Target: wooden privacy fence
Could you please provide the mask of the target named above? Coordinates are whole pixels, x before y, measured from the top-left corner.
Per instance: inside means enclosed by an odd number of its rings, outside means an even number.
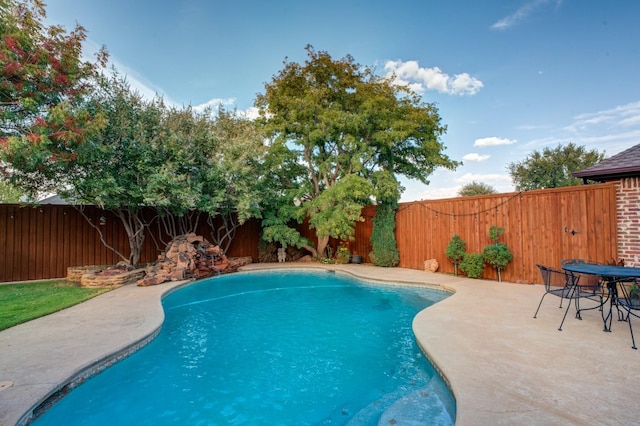
[[[88,265],[112,265],[122,260],[101,242],[99,234],[75,207],[67,205],[53,205],[27,206],[0,204],[0,282],[22,281],[66,277],[66,267]],[[94,206],[84,206],[84,214],[99,227],[109,245],[125,255],[129,254],[129,243],[120,219],[111,212],[100,209]],[[227,254],[234,257],[247,256],[257,259],[258,251],[259,223],[255,221],[249,221],[238,230]],[[141,257],[141,263],[153,262],[164,247],[161,241],[157,243],[150,235],[158,235],[158,222],[153,222],[145,239]],[[205,219],[201,219],[195,232],[212,242],[210,231]]]
[[[489,237],[489,228],[494,225],[504,228],[504,233],[498,241],[506,244],[513,254],[513,260],[502,273],[503,280],[512,282],[541,283],[540,274],[535,264],[542,264],[559,268],[562,258],[580,258],[603,262],[617,257],[616,187],[612,184],[598,184],[555,189],[415,202],[401,204],[396,214],[396,234],[400,256],[400,267],[423,269],[424,260],[435,258],[440,264],[439,272],[454,273],[454,266],[444,253],[454,233],[460,236],[466,243],[467,252],[482,252],[483,248],[493,242]],[[483,278],[497,279],[497,272],[488,264],[484,269]]]
[[[423,269],[424,260],[435,259],[440,263],[439,272],[453,273],[453,265],[444,254],[453,234],[457,234],[466,242],[467,252],[479,252],[491,242],[488,232],[492,225],[503,227],[505,232],[499,239],[511,249],[514,259],[502,273],[503,280],[514,282],[540,282],[537,263],[558,267],[563,258],[581,258],[604,262],[617,257],[616,187],[612,184],[598,184],[547,190],[401,203],[396,215],[396,235],[400,257],[400,267]],[[68,266],[113,264],[121,260],[103,245],[96,231],[73,206],[47,205],[32,207],[0,204],[0,282],[18,281],[64,277]],[[84,213],[99,226],[109,243],[125,254],[129,253],[127,238],[119,219],[111,213],[89,205]],[[257,262],[260,229],[258,221],[249,221],[239,228],[227,254],[231,256],[250,256]],[[372,218],[376,207],[368,207],[363,210],[365,221],[356,223],[355,239],[348,243],[351,252],[362,256],[366,262],[371,251]],[[159,251],[152,237],[146,236],[141,263],[156,260]],[[197,233],[212,241],[206,221],[202,220]],[[497,279],[497,273],[487,265],[482,278]],[[314,232],[303,223],[300,231],[314,242]]]

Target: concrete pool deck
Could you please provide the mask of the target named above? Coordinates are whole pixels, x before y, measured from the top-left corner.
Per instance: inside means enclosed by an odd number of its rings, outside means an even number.
[[[368,265],[254,264],[243,268],[248,271],[278,268],[319,268],[340,271],[368,280],[436,285],[455,291],[454,295],[420,312],[414,319],[414,333],[436,367],[442,371],[456,398],[457,408],[456,425],[554,425],[558,424],[593,425],[636,424],[640,422],[640,351],[632,350],[628,324],[614,320],[611,333],[603,333],[601,316],[597,310],[585,312],[582,321],[573,318],[573,307],[560,333],[557,329],[564,311],[558,308],[558,298],[547,296],[536,320],[531,318],[544,291],[542,285],[525,285],[464,278],[400,268],[380,268]],[[89,373],[118,353],[125,355],[155,335],[165,318],[160,302],[164,295],[185,282],[148,287],[124,286],[76,306],[0,332],[0,426],[19,424],[29,420],[31,411],[72,379]],[[636,321],[638,334],[640,340],[640,321]]]

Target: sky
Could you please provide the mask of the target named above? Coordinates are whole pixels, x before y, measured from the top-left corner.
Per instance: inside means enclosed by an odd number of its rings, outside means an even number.
[[[392,73],[416,90],[425,102],[434,103],[447,130],[441,138],[447,157],[464,163],[455,170],[437,169],[429,178],[429,185],[401,178],[405,190],[401,202],[455,197],[462,186],[473,181],[486,183],[500,192],[515,191],[506,166],[523,161],[531,152],[573,143],[611,156],[640,143],[640,1],[632,0],[374,0],[327,0],[312,2],[301,0],[48,0],[46,24],[60,24],[70,30],[80,23],[88,33],[84,51],[88,55],[105,45],[113,65],[140,92],[150,98],[159,93],[170,105],[202,107],[221,103],[251,115],[256,96],[287,61],[303,63],[307,58],[305,46],[310,44],[318,51],[327,51],[335,60],[350,54],[360,65],[373,67],[380,76]]]

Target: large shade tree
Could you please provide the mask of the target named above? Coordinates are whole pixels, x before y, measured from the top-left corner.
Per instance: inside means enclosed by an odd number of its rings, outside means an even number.
[[[579,146],[573,143],[565,145],[560,144],[554,148],[546,147],[541,151],[533,150],[523,161],[508,163],[507,168],[517,191],[521,191],[581,185],[581,180],[571,175],[573,173],[585,169],[605,159],[605,152],[600,153],[596,149],[588,150],[583,146]]]
[[[265,91],[257,97],[256,104],[260,111],[262,122],[272,138],[271,148],[287,158],[293,158],[300,168],[295,180],[297,186],[287,190],[281,200],[287,203],[297,199],[296,208],[279,205],[280,216],[278,232],[268,228],[271,222],[265,224],[265,235],[277,241],[288,219],[308,217],[310,226],[315,229],[318,240],[314,253],[322,257],[330,237],[346,240],[353,235],[355,221],[362,220],[361,209],[374,197],[380,202],[397,202],[401,189],[396,179],[396,175],[402,175],[429,183],[427,177],[438,167],[455,168],[457,163],[443,154],[444,148],[439,139],[446,129],[441,124],[437,109],[433,104],[423,103],[420,96],[405,87],[395,84],[393,79],[377,76],[371,68],[359,66],[350,55],[335,61],[329,54],[307,46],[308,59],[302,64],[285,61],[284,67],[265,87]]]

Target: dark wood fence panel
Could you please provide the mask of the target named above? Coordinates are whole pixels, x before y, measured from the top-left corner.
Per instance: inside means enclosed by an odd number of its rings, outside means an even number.
[[[581,258],[604,262],[617,256],[616,188],[611,184],[602,184],[547,190],[531,191],[516,193],[403,203],[399,207],[396,220],[396,234],[400,256],[400,267],[423,269],[424,260],[435,258],[439,263],[441,272],[452,273],[455,269],[444,253],[454,233],[459,235],[466,243],[467,252],[482,252],[483,248],[492,243],[489,237],[489,229],[493,224],[506,230],[499,240],[508,246],[515,257],[502,274],[505,281],[526,282],[540,282],[539,273],[535,265],[539,263],[559,268],[562,258]],[[483,278],[497,279],[497,272],[488,265],[484,271]]]
[[[25,206],[0,204],[0,282],[22,281],[66,277],[66,267],[84,265],[113,265],[122,259],[103,244],[97,231],[74,207],[57,205]],[[129,254],[129,243],[120,219],[111,212],[102,210],[93,206],[84,206],[84,212],[88,219],[99,227],[107,243],[126,256]],[[229,256],[250,256],[257,261],[258,251],[259,223],[255,221],[249,221],[238,230],[235,239],[229,248]],[[142,264],[156,260],[164,245],[151,238],[149,232],[158,232],[157,222],[151,226],[145,238],[141,259]],[[206,228],[206,220],[198,230],[204,238],[209,239],[209,232]]]

